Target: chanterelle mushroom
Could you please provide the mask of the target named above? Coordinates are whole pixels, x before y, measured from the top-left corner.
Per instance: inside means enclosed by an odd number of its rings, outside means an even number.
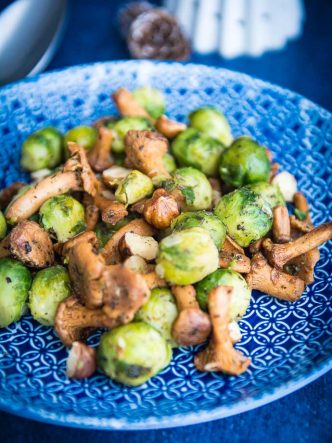
[[[132,93],[125,88],[121,87],[111,95],[117,107],[119,112],[122,116],[137,117],[144,117],[148,119],[154,124],[154,120],[142,106],[137,102]]]
[[[132,319],[134,314],[145,301],[149,295],[150,291],[145,281],[142,276],[121,265],[115,266],[107,266],[104,257],[98,253],[97,247],[98,243],[97,239],[94,233],[90,232],[86,232],[65,245],[63,253],[68,263],[68,269],[75,292],[79,297],[82,303],[89,308],[97,308],[103,306],[103,309],[107,311],[109,316],[122,318],[122,323],[127,322],[127,318]]]
[[[112,200],[103,196],[102,193],[99,192],[93,197],[88,196],[85,200],[87,202],[89,197],[91,199],[91,203],[98,207],[101,212],[101,217],[103,222],[114,225],[128,215],[128,212],[125,205],[115,200]]]
[[[170,119],[165,116],[166,115],[162,115],[156,120],[155,125],[157,131],[169,139],[172,139],[185,130],[188,127],[183,123],[181,123]]]
[[[172,335],[177,344],[181,346],[189,346],[204,343],[211,331],[211,323],[208,315],[200,309],[198,302],[196,300],[196,293],[194,287],[190,285],[185,286],[173,286],[172,291],[177,303],[179,314],[174,323],[172,329]]]
[[[105,267],[103,272],[99,281],[99,293],[102,300],[102,306],[95,308],[90,308],[82,304],[76,296],[72,296],[66,299],[59,305],[55,319],[55,328],[61,340],[66,346],[70,346],[74,341],[84,341],[89,335],[93,329],[100,327],[110,329],[123,324],[128,323],[133,320],[135,314],[141,306],[145,303],[149,296],[150,292],[142,276],[120,265]],[[84,300],[88,301],[89,297]]]
[[[88,159],[91,166],[95,171],[99,172],[103,171],[111,166],[112,162],[111,153],[112,140],[113,136],[112,130],[102,125],[98,130],[98,138],[95,145],[88,154]]]
[[[251,266],[250,262],[250,258],[244,255],[237,252],[229,252],[221,250],[219,254],[219,266],[222,268],[228,268],[234,271],[241,273],[246,273],[250,272]]]
[[[125,139],[125,148],[126,156],[125,163],[126,167],[138,169],[150,177],[159,176],[165,178],[169,178],[170,176],[163,163],[163,157],[168,149],[168,142],[166,138],[156,132],[148,131],[131,130],[127,132]]]
[[[37,268],[43,268],[47,266],[51,266],[54,262],[54,256],[53,245],[48,233],[35,222],[27,220],[18,223],[1,243],[0,250],[0,256],[4,256],[11,255],[25,264],[30,267]]]
[[[82,234],[73,240],[66,243],[63,249],[63,253],[68,263],[68,269],[75,293],[79,296],[81,301],[89,308],[100,307],[103,303],[103,273],[105,272],[106,264],[104,258],[98,254],[98,241],[95,234],[91,231]]]
[[[291,229],[289,215],[288,210],[286,206],[277,206],[273,208],[273,226],[272,228],[273,232],[273,236],[276,242],[281,243],[285,243],[290,241],[290,233]]]
[[[231,340],[229,327],[230,317],[230,305],[233,292],[233,287],[220,286],[215,288],[209,293],[208,302],[209,312],[212,324],[212,337],[208,345],[205,349],[195,356],[194,364],[199,371],[221,371],[233,375],[238,375],[244,372],[248,367],[250,363],[250,359],[246,357],[239,351],[234,348]]]
[[[282,300],[295,301],[301,296],[305,288],[305,284],[304,281],[297,277],[288,274],[270,266],[264,256],[260,253],[256,253],[251,260],[251,271],[245,277],[248,284],[252,289],[256,289],[262,292]]]
[[[265,239],[263,243],[263,247],[267,258],[270,264],[280,269],[282,269],[284,265],[292,259],[313,249],[332,238],[332,221],[321,225],[304,235],[293,241],[282,244],[275,244],[269,239]]]
[[[90,309],[80,303],[80,302],[76,296],[72,295],[61,302],[57,310],[55,321],[55,329],[60,339],[64,345],[70,347],[75,341],[85,341],[94,329],[101,327],[104,328],[111,328],[121,325],[118,321],[104,312],[103,308]]]
[[[63,170],[45,178],[29,189],[19,197],[7,208],[6,215],[7,220],[13,224],[28,218],[39,210],[43,203],[50,198],[70,192],[83,189],[91,195],[95,195],[97,181],[95,176],[88,163],[84,149],[75,143],[69,142],[68,146],[71,156],[64,165]]]
[[[105,245],[102,253],[106,260],[107,264],[113,264],[121,262],[121,257],[119,249],[119,243],[124,234],[128,232],[132,232],[142,236],[153,236],[154,232],[153,228],[142,219],[135,219],[130,222],[126,225],[119,229],[108,241]]]

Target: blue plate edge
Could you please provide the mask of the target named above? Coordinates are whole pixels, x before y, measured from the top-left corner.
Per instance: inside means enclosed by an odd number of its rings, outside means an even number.
[[[150,419],[130,423],[125,420],[112,418],[108,419],[102,419],[94,418],[92,423],[86,423],[88,420],[86,416],[79,417],[75,416],[75,420],[68,414],[50,414],[44,410],[40,410],[35,412],[29,412],[22,410],[16,410],[12,407],[3,405],[0,398],[0,410],[23,418],[30,419],[43,423],[68,427],[85,429],[127,431],[165,429],[185,426],[203,423],[229,417],[261,407],[286,396],[306,386],[332,370],[332,356],[307,375],[302,376],[297,382],[291,383],[286,383],[274,389],[272,393],[258,397],[254,397],[241,404],[237,404],[231,407],[216,408],[213,412],[209,411],[200,412],[199,414],[182,414],[175,416],[158,419],[153,418],[153,423],[147,423]],[[48,415],[54,415],[57,417],[52,418]]]

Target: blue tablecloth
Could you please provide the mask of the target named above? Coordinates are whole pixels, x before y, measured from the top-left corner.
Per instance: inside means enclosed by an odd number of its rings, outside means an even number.
[[[158,441],[177,443],[220,442],[258,442],[262,441],[275,442],[326,443],[332,441],[332,372],[317,381],[295,393],[258,409],[214,422],[182,428],[158,431],[120,432],[86,431],[53,426],[26,420],[0,412],[0,443],[64,442],[69,443],[81,441],[98,443],[108,441],[139,443],[152,443]],[[332,90],[331,83],[332,61],[331,47],[332,39],[332,2],[324,0],[307,1],[307,18],[302,39],[290,43],[285,50],[269,53],[257,59],[242,57],[228,62],[216,55],[203,56],[193,55],[191,61],[220,66],[244,72],[294,90],[332,111]],[[52,69],[75,64],[128,58],[126,47],[119,35],[115,16],[121,2],[117,0],[71,0],[67,25],[62,44],[48,69]],[[0,8],[10,1],[0,0]]]

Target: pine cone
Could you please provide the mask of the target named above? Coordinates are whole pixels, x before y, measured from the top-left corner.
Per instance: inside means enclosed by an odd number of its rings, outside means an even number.
[[[182,32],[176,19],[165,10],[160,8],[154,8],[138,15],[136,19],[132,22],[127,39],[130,53],[135,58],[159,59],[166,60],[184,60],[188,58],[190,54],[190,45]]]
[[[118,17],[120,25],[121,34],[126,38],[128,37],[130,27],[133,21],[141,14],[155,7],[151,3],[144,1],[139,2],[132,2],[123,7],[120,11]]]

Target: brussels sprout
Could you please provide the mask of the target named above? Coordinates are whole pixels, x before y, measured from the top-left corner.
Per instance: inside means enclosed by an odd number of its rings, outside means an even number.
[[[177,168],[176,163],[174,158],[171,154],[167,153],[163,156],[163,162],[164,166],[169,173],[173,173],[176,169]]]
[[[262,238],[271,229],[272,223],[272,210],[269,204],[260,196],[254,192],[244,187],[236,190],[222,197],[215,208],[215,213],[224,224],[229,235],[241,246],[246,247],[252,242]]]
[[[63,137],[55,128],[49,127],[36,132],[28,137],[22,145],[21,162],[21,167],[31,172],[47,168],[53,168],[61,163],[63,151]]]
[[[152,128],[151,124],[146,118],[142,117],[124,117],[117,121],[115,120],[111,120],[105,125],[113,131],[112,152],[117,154],[124,153],[125,149],[124,140],[126,135],[129,130],[147,130]]]
[[[152,180],[146,175],[137,170],[132,170],[120,183],[115,193],[115,196],[118,201],[126,205],[132,204],[152,194],[154,189]]]
[[[258,182],[253,184],[245,186],[246,188],[251,190],[251,191],[255,192],[259,195],[273,208],[276,206],[285,206],[286,204],[282,194],[278,186],[273,185],[266,182]]]
[[[63,242],[85,230],[86,227],[85,222],[85,214],[83,205],[71,196],[67,195],[61,195],[49,199],[44,203],[40,209],[40,220],[43,227],[53,235],[54,235],[59,242]]]
[[[212,188],[206,176],[200,171],[191,167],[184,167],[176,170],[173,176],[174,177],[175,185],[181,192],[185,198],[184,210],[191,211],[207,209],[211,206],[212,200]]]
[[[181,166],[191,166],[198,169],[208,176],[213,176],[217,174],[221,154],[224,149],[224,147],[218,140],[214,139],[208,135],[200,132],[193,128],[189,128],[178,135],[172,143],[171,148],[176,159]]]
[[[228,146],[232,141],[232,136],[231,132],[230,127],[226,118],[220,111],[212,107],[203,107],[189,114],[190,125],[194,128],[218,140],[226,146]]]
[[[29,270],[21,263],[15,260],[7,258],[2,258],[0,261],[0,328],[6,327],[15,321],[18,321],[24,313],[26,309],[26,303],[28,296],[28,292],[30,288],[32,278]]]
[[[222,152],[220,162],[220,175],[225,183],[238,187],[242,186],[246,184],[254,183],[268,180],[270,172],[270,162],[267,156],[265,148],[259,145],[249,137],[243,136],[234,141],[231,146]]]
[[[149,299],[140,309],[135,316],[135,321],[142,321],[152,326],[159,331],[164,338],[173,346],[177,346],[175,342],[172,338],[172,334],[171,332],[173,323],[178,315],[178,311],[176,302],[171,292],[168,288],[156,288],[151,291]]]
[[[41,135],[47,139],[49,143],[51,151],[51,157],[48,168],[53,168],[57,166],[61,163],[63,157],[64,149],[64,139],[62,135],[56,128],[51,127],[47,127],[38,131],[36,134]]]
[[[29,296],[29,305],[33,318],[40,323],[47,326],[53,326],[56,311],[60,302],[70,295],[71,290],[69,276],[67,271],[63,266],[57,265],[42,270],[37,273],[33,280]]]
[[[231,321],[238,321],[245,313],[249,306],[251,295],[251,291],[242,275],[234,271],[226,269],[219,269],[206,277],[196,285],[196,296],[201,308],[206,311],[207,310],[208,296],[210,291],[214,288],[220,285],[233,287],[234,289],[231,301],[230,312]]]
[[[217,216],[209,212],[203,211],[199,211],[195,212],[184,212],[177,217],[172,221],[171,228],[172,230],[177,231],[194,227],[199,227],[203,228],[207,230],[218,249],[222,247],[225,240],[226,234],[226,229],[224,225]]]
[[[164,96],[162,92],[156,89],[152,88],[148,86],[144,86],[136,89],[132,93],[137,102],[147,111],[149,115],[155,119],[164,114],[165,110],[165,101]]]
[[[171,347],[157,330],[151,326],[143,322],[134,322],[129,324],[123,325],[103,334],[97,353],[98,366],[106,375],[115,380],[129,386],[137,386],[142,384],[155,375],[168,365],[171,359],[172,353]]]
[[[65,134],[65,140],[66,144],[69,141],[78,143],[81,146],[88,151],[95,145],[97,138],[97,132],[95,128],[89,126],[85,126],[81,125],[83,126],[78,126],[71,129]]]
[[[1,210],[0,211],[0,240],[2,240],[6,235],[7,231],[7,227],[6,220]]]
[[[219,261],[218,256],[218,251],[213,241],[208,232],[204,228],[196,227],[172,233],[161,241],[159,245],[159,251],[156,270],[158,274],[172,284],[183,285],[195,283],[218,268]]]

